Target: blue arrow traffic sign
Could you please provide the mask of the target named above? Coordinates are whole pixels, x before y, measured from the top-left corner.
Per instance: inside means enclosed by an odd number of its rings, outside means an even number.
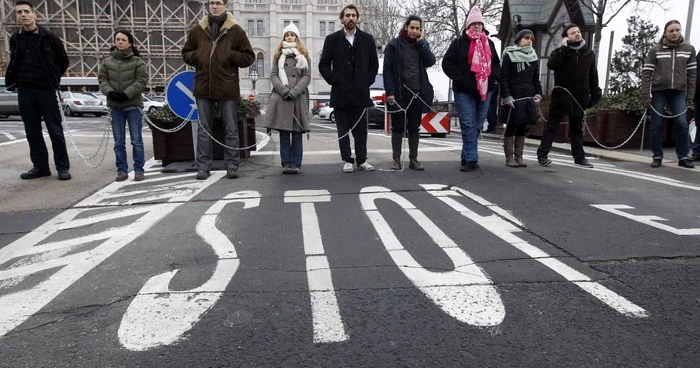
[[[183,119],[198,120],[198,114],[196,100],[193,95],[195,71],[184,71],[177,74],[171,79],[166,88],[166,98],[169,106],[175,115]]]

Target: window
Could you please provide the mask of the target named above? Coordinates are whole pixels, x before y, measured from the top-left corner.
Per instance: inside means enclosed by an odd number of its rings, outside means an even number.
[[[335,22],[333,21],[322,21],[320,22],[319,23],[319,35],[320,37],[324,37],[331,33],[335,32]]]
[[[247,30],[248,36],[264,36],[264,25],[263,20],[248,20],[247,23]]]
[[[301,4],[301,0],[283,0],[282,3],[287,4]]]
[[[318,4],[321,5],[334,5],[338,3],[338,0],[318,0]]]
[[[264,77],[264,56],[262,52],[261,52],[257,54],[256,61],[254,64],[249,67],[249,75],[253,70],[257,70],[258,76],[260,78]]]
[[[295,20],[289,21],[291,20],[285,20],[283,23],[283,27],[285,28],[291,23],[293,23],[299,30],[300,26],[300,22],[299,20]]]

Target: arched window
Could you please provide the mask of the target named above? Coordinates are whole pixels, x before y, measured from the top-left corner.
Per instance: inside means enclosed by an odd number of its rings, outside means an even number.
[[[255,63],[249,67],[249,74],[252,70],[256,69],[259,77],[263,77],[265,76],[264,71],[264,56],[262,52],[258,52]]]

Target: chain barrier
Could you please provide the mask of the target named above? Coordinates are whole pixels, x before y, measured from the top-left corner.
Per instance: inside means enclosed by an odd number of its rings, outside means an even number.
[[[102,165],[106,156],[109,138],[109,133],[111,129],[111,113],[106,124],[100,144],[95,152],[92,156],[86,157],[80,150],[77,145],[68,125],[64,111],[61,104],[60,90],[56,90],[56,92],[58,107],[61,118],[61,124],[72,146],[80,158],[89,168],[94,169]],[[98,156],[97,155],[102,151],[102,155],[97,165],[92,165],[89,161]]]
[[[188,115],[181,124],[174,128],[167,129],[159,127],[149,119],[147,112],[144,112],[142,108],[139,108],[140,113],[142,114],[143,120],[147,122],[147,124],[156,129],[164,133],[173,133],[183,129],[186,125],[192,121],[194,121],[190,119],[196,110],[196,108],[192,107]]]

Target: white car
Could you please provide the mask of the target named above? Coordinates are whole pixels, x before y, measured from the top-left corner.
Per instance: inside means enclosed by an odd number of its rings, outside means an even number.
[[[318,115],[320,119],[324,119],[329,120],[334,123],[336,122],[335,119],[335,115],[333,111],[335,109],[327,105],[319,109],[319,111]]]
[[[165,102],[161,102],[152,100],[147,97],[147,96],[143,95],[143,100],[144,106],[143,110],[147,112],[151,112],[164,107],[165,106]]]

